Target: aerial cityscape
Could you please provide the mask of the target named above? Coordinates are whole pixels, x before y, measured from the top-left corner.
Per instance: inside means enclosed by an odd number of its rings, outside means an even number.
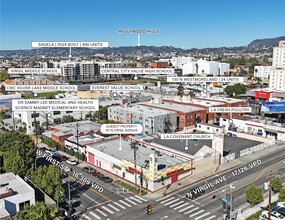
[[[50,0],[1,0],[0,5],[0,210],[0,220],[187,220],[285,220],[285,64],[284,1],[245,0],[235,1],[222,0],[138,1]]]

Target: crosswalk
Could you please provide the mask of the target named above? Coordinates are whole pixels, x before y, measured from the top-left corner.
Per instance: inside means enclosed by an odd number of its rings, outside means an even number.
[[[129,197],[128,197],[109,204],[105,204],[92,210],[88,211],[85,213],[81,215],[81,219],[84,220],[95,220],[106,219],[106,217],[110,217],[115,214],[129,207],[130,207],[141,204],[149,200],[147,200],[136,195],[133,196]]]
[[[156,202],[168,207],[180,213],[185,215],[185,219],[186,217],[191,220],[212,220],[216,219],[216,215],[211,215],[211,213],[206,211],[196,204],[191,204],[190,200],[189,200],[185,198],[178,197],[177,195],[169,195],[167,196],[156,200]]]

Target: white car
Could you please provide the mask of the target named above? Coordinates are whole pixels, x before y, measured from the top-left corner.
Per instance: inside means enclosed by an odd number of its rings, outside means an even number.
[[[276,211],[272,211],[271,214],[270,219],[273,220],[278,220],[285,219],[285,217],[277,212]],[[260,216],[262,220],[263,219],[268,219],[268,211],[263,211]]]
[[[67,162],[68,164],[74,166],[72,165],[77,165],[77,161],[74,159],[70,159],[66,160],[66,164]]]
[[[51,149],[46,149],[46,151],[44,151],[52,156],[54,153],[55,155],[55,150]]]
[[[285,202],[278,202],[277,205],[279,207],[285,207]]]

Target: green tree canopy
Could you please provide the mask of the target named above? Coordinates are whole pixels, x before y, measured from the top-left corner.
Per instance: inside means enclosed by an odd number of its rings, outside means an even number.
[[[280,188],[279,195],[279,200],[284,201],[285,201],[285,190],[283,187],[281,190]]]
[[[64,189],[61,184],[62,182],[62,176],[60,171],[59,173],[57,166],[55,165],[51,165],[49,166],[41,166],[37,168],[37,172],[33,171],[32,174],[32,180],[36,186],[40,188],[48,194],[53,197],[54,200],[57,200],[56,191],[58,191],[58,201],[62,203],[65,199]]]
[[[73,116],[67,115],[63,116],[63,117],[61,121],[63,123],[73,122],[74,120]]]
[[[251,185],[247,188],[245,192],[246,194],[246,198],[248,202],[252,205],[255,205],[263,201],[264,200],[262,188],[260,188],[256,186],[253,184]]]
[[[235,95],[241,94],[245,94],[246,92],[246,86],[245,86],[241,84],[236,84],[232,86],[230,85],[226,87],[225,92],[228,94],[226,95],[233,96],[233,93],[235,93]]]
[[[12,171],[22,177],[25,175],[29,177],[34,165],[34,161],[36,157],[36,147],[32,139],[28,135],[13,131],[8,132],[0,134],[0,150],[3,154],[3,159],[4,169],[8,172]]]
[[[0,81],[5,81],[5,80],[10,78],[10,75],[5,71],[1,71],[0,74]]]
[[[56,219],[56,217],[60,216],[60,212],[59,208],[52,208],[47,205],[43,202],[36,202],[36,204],[31,206],[27,205],[24,209],[16,214],[16,219],[19,220],[52,220]],[[64,219],[62,218],[57,218],[60,219]]]
[[[281,190],[282,186],[282,182],[279,177],[277,177],[273,179],[272,182],[272,190],[275,192],[279,192]]]

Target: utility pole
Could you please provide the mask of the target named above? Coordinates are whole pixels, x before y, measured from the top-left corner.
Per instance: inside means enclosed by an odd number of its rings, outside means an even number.
[[[36,147],[38,145],[38,141],[37,130],[37,125],[36,116],[36,112],[35,111],[33,112],[34,120],[35,129],[36,143]]]
[[[71,206],[70,193],[70,181],[68,178],[68,188],[69,196],[69,200],[68,205],[69,203],[68,210],[68,216],[70,220],[71,214]]]
[[[78,160],[78,164],[79,162],[79,150],[78,137],[79,139],[78,134],[78,120],[77,123],[77,137],[76,135],[77,142],[77,146]]]
[[[276,176],[278,174],[276,173],[272,173],[272,171],[270,171],[270,175],[266,177],[270,179],[269,194],[269,199],[268,214],[268,220],[272,219],[271,218],[271,196],[272,182],[272,176]]]

